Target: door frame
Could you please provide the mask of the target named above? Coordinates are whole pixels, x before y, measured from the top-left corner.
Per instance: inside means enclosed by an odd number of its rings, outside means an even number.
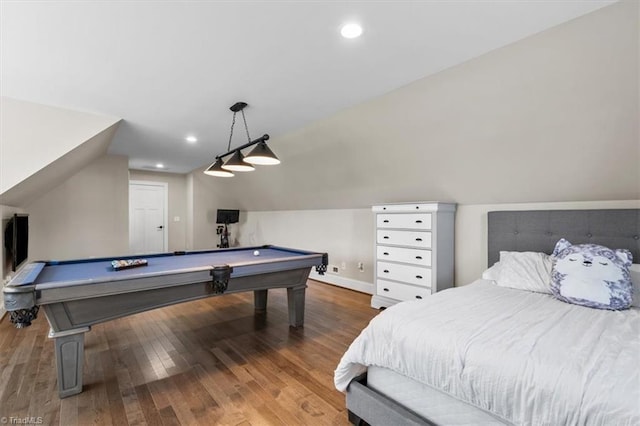
[[[129,180],[129,206],[128,210],[129,220],[129,249],[131,252],[131,220],[132,216],[131,211],[132,204],[131,199],[132,195],[131,186],[133,185],[162,187],[164,195],[163,200],[164,207],[163,228],[164,231],[163,236],[163,252],[168,252],[168,233],[169,235],[168,220],[168,182],[137,180]]]

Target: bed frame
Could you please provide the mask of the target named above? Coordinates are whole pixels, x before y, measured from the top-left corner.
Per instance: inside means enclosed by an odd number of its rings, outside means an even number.
[[[563,237],[573,244],[591,243],[604,245],[613,248],[623,248],[631,251],[635,263],[640,263],[640,209],[609,209],[603,210],[496,211],[488,213],[488,265],[493,265],[499,258],[499,251],[533,251],[551,254],[558,240]],[[346,392],[346,403],[349,420],[352,424],[389,425],[434,425],[436,424],[404,407],[399,403],[366,386],[366,373],[352,381]]]

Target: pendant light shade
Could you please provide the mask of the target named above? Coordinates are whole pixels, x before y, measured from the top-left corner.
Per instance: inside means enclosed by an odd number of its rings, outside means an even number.
[[[222,177],[233,177],[234,175],[233,173],[229,171],[222,168],[223,163],[222,159],[219,159],[209,167],[204,173],[211,176]]]
[[[224,164],[222,166],[223,169],[238,172],[248,172],[256,169],[250,164],[244,161],[244,157],[240,151],[236,150],[229,160]]]
[[[263,141],[258,143],[255,147],[244,159],[244,161],[251,164],[262,165],[275,165],[280,164],[280,161],[270,148],[267,146],[266,142]]]

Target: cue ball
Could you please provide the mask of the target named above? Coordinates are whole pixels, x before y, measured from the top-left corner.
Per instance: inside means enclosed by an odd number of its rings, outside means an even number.
[[[261,253],[257,250],[256,249],[253,253],[254,256],[259,256],[260,254]]]

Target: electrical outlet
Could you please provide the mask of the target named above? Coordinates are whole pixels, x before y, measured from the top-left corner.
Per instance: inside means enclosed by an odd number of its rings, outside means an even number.
[[[360,272],[364,272],[364,266],[363,262],[358,262],[357,267]]]
[[[331,264],[329,265],[328,266],[328,272],[335,274],[339,274],[340,272],[339,267],[336,265]]]
[[[347,266],[346,262],[342,262],[341,264],[341,268],[342,270],[346,270]]]

